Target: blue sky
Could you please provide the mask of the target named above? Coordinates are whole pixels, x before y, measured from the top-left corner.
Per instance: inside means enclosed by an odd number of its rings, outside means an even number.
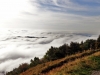
[[[0,15],[1,16],[0,19],[1,20],[0,25],[1,28],[26,28],[41,29],[62,30],[79,31],[83,32],[81,31],[99,32],[100,25],[100,0],[67,0],[9,0],[11,1],[6,0],[2,0],[1,2],[0,0],[0,10],[1,14]]]
[[[55,3],[53,2],[54,0],[42,0],[44,1],[40,0],[37,0],[37,2],[40,6],[40,9],[45,9],[49,11],[58,12],[68,13],[80,15],[89,16],[96,16],[100,15],[100,10],[98,10],[100,7],[100,1],[96,1],[90,0],[86,1],[88,0],[66,0],[68,1],[64,0],[55,0],[56,2]]]

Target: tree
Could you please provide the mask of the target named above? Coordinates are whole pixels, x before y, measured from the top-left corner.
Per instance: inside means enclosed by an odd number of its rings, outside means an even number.
[[[96,49],[100,48],[100,34],[99,37],[98,37],[96,42],[95,45]]]
[[[58,59],[57,54],[58,56],[59,50],[59,49],[55,47],[50,46],[52,47],[48,50],[44,56],[44,60],[45,59],[48,61],[54,60]]]
[[[70,47],[67,45],[65,44],[59,47],[60,48],[54,47],[52,47],[51,45],[51,47],[44,56],[44,59],[48,61],[59,59],[65,57],[65,56],[70,54]]]
[[[36,66],[37,65],[41,63],[40,59],[37,57],[35,57],[33,61],[31,58],[30,63],[30,67]]]
[[[95,44],[96,40],[90,39],[86,40],[83,44],[83,50],[91,49],[95,49]]]
[[[76,42],[71,42],[70,45],[71,53],[73,54],[79,51],[81,51],[80,44]]]
[[[98,38],[97,37],[97,42],[100,42],[100,34]]]
[[[30,66],[26,63],[21,64],[18,68],[20,71],[20,73],[26,71],[29,67]]]
[[[60,45],[59,50],[61,50],[61,52],[63,55],[64,58],[66,55],[70,55],[70,51],[71,52],[69,45],[68,47],[68,44],[65,44],[61,46]]]

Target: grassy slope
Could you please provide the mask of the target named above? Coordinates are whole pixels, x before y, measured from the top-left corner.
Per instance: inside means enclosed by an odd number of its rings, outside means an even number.
[[[100,52],[97,52],[93,54],[88,56],[85,56],[81,58],[76,59],[76,60],[69,63],[64,64],[64,65],[53,70],[48,73],[48,75],[91,75],[91,72],[94,70],[100,70]]]
[[[100,69],[100,66],[98,66],[100,63],[100,57],[99,59],[100,55],[100,51],[98,50],[94,51],[92,50],[88,50],[86,51],[85,51],[81,53],[73,54],[75,55],[68,56],[64,58],[49,62],[38,65],[35,67],[31,68],[28,70],[21,74],[19,75],[89,75],[93,69],[94,70]]]

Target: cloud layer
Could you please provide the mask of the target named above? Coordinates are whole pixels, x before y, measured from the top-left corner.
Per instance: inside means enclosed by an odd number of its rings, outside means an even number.
[[[79,41],[85,40],[89,38],[95,38],[98,36],[92,34],[95,33],[100,32],[100,8],[100,1],[98,0],[94,1],[94,0],[52,0],[9,0],[1,0],[0,3],[0,29],[0,72],[5,71],[9,71],[16,67],[21,63],[25,62],[29,62],[31,58],[33,58],[36,56],[40,57],[40,59],[51,46],[59,46],[65,43],[69,43],[68,44],[72,41],[76,41],[81,42]],[[24,29],[18,30],[16,28],[32,28],[28,30]],[[1,28],[14,28],[9,30],[3,29]],[[35,29],[40,29],[37,31],[35,31]],[[89,33],[87,34],[83,34],[84,33]],[[63,31],[63,32],[60,31],[64,30]],[[83,33],[82,34],[78,34],[81,33]]]
[[[90,34],[80,33],[79,33],[64,32],[63,30],[63,32],[53,31],[49,32],[51,31],[36,31],[36,30],[34,31],[30,29],[28,30],[21,30],[17,29],[19,30],[6,30],[3,34],[2,31],[4,30],[0,31],[0,35],[2,35],[2,37],[0,37],[0,72],[7,71],[9,71],[13,69],[14,68],[19,66],[19,64],[27,62],[28,64],[30,61],[30,59],[34,59],[35,55],[36,56],[40,58],[43,57],[43,56],[51,46],[55,46],[56,47],[61,46],[61,45],[66,43],[68,44],[72,41],[77,42],[81,42],[83,39],[83,41],[87,39],[92,38],[94,39],[97,38],[97,35]],[[34,38],[30,36],[34,36],[36,38]],[[27,36],[29,37],[26,37]],[[43,38],[44,37],[46,38]]]

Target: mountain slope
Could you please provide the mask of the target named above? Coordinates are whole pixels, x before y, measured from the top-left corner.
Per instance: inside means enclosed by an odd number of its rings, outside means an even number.
[[[85,72],[82,72],[81,68],[84,69],[87,68],[87,67],[87,65],[89,65],[90,68],[91,67],[91,69],[88,71],[91,72],[89,71],[93,69],[92,68],[94,69],[97,69],[94,67],[97,67],[97,62],[94,62],[94,58],[96,56],[100,56],[100,50],[86,50],[88,51],[84,51],[81,53],[77,53],[73,55],[68,56],[64,58],[53,61],[48,62],[46,63],[40,64],[35,67],[33,67],[22,73],[20,75],[80,75],[80,73],[83,73]],[[76,73],[75,72],[77,73],[78,70],[81,70],[79,74],[74,74]],[[82,68],[84,65],[85,67],[86,65],[86,67]],[[85,73],[88,73],[87,70]],[[92,64],[93,65],[90,65],[88,64]],[[86,62],[86,64],[83,63]],[[93,58],[89,58],[92,57],[93,57]],[[93,59],[93,61],[91,60]]]

